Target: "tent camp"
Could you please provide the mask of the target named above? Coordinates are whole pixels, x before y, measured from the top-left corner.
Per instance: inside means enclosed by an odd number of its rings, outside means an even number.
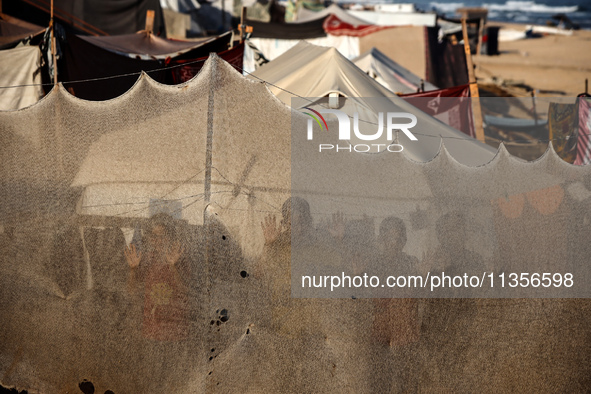
[[[422,88],[426,91],[439,89],[436,86],[420,78],[387,56],[375,47],[352,60],[354,64],[389,90],[398,94],[411,93],[415,93]]]
[[[376,173],[358,173],[344,158],[334,157],[348,167],[337,177],[304,192],[323,197],[328,209],[291,200],[293,175],[324,171],[330,159],[317,156],[303,133],[309,117],[291,110],[260,82],[248,80],[213,54],[196,78],[179,85],[162,85],[143,74],[128,92],[112,100],[95,102],[78,99],[60,85],[36,104],[19,111],[0,111],[0,319],[0,385],[36,392],[76,392],[92,384],[96,392],[188,393],[269,392],[508,391],[515,390],[585,392],[591,370],[588,352],[591,312],[589,300],[523,298],[590,297],[584,270],[567,271],[589,260],[589,182],[591,167],[566,165],[552,151],[535,163],[518,162],[501,149],[493,161],[478,167],[457,163],[465,154],[446,151],[447,139],[436,158],[426,163],[409,160],[404,154],[353,156],[352,162],[375,164]],[[352,286],[338,299],[290,297],[291,246],[304,246],[316,261],[343,262],[346,271],[361,249],[350,249],[348,245],[379,251],[383,240],[363,220],[373,220],[379,227],[384,217],[364,218],[365,201],[349,214],[342,238],[322,231],[318,214],[331,210],[330,200],[352,202],[359,198],[390,201],[391,210],[381,213],[401,218],[407,229],[408,244],[421,231],[433,234],[432,241],[420,242],[413,254],[423,265],[450,262],[485,256],[486,272],[497,274],[498,262],[517,264],[524,254],[539,272],[555,272],[570,285],[566,272],[574,272],[574,284],[567,289],[552,278],[552,287],[529,289],[506,288],[493,296],[517,299],[453,299],[375,300],[364,298]],[[176,220],[148,216],[161,201],[167,201]],[[420,206],[418,212],[402,212],[397,203],[403,198]],[[308,237],[291,244],[290,231],[304,228]],[[398,276],[396,263],[381,258],[382,269]],[[384,92],[373,80],[361,91]],[[310,213],[314,228],[297,226],[305,223]],[[124,230],[134,235],[128,250]],[[363,230],[362,242],[338,243],[353,240]],[[484,151],[471,142],[465,150]],[[308,159],[324,165],[314,169]]]
[[[293,98],[316,98],[325,97],[332,93],[349,98],[357,98],[362,107],[369,108],[374,117],[368,113],[366,121],[375,121],[375,114],[388,111],[388,107],[407,112],[416,113],[419,119],[415,130],[419,135],[420,142],[410,141],[406,135],[400,133],[400,142],[404,147],[406,154],[414,160],[425,162],[431,160],[439,150],[441,138],[445,140],[446,147],[458,162],[469,165],[478,165],[488,163],[494,155],[495,150],[482,143],[468,139],[462,133],[419,111],[415,107],[385,88],[333,48],[316,46],[302,42],[275,60],[263,66],[252,74],[252,78],[270,83],[270,90],[287,105],[292,105]],[[298,109],[307,106],[305,100]]]
[[[162,39],[150,33],[139,32],[130,35],[95,37],[81,36],[67,33],[65,42],[62,43],[64,63],[63,69],[58,69],[59,80],[78,97],[90,100],[106,100],[119,96],[132,87],[141,71],[148,72],[154,80],[164,83],[179,83],[189,79],[200,69],[210,52],[216,52],[229,61],[237,57],[235,52],[238,51],[238,61],[231,62],[241,69],[242,46],[236,46],[233,51],[228,51],[232,38],[231,32],[195,42],[185,42]],[[104,83],[106,77],[110,83]],[[174,67],[166,68],[169,64]]]

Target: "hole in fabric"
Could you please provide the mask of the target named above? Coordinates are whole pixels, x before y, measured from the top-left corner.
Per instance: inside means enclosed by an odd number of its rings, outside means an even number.
[[[93,383],[85,379],[81,382],[79,383],[79,387],[83,394],[94,394],[95,390]]]
[[[240,276],[243,278],[245,278],[249,276],[247,272],[243,270],[243,271],[240,272]]]

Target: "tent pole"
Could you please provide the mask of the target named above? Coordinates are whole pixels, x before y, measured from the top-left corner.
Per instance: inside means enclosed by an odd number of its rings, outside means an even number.
[[[462,16],[462,28],[466,61],[466,64],[468,72],[473,116],[476,138],[483,143],[485,142],[481,109],[479,97],[478,87],[474,73],[474,71],[466,23],[466,18]]]
[[[478,37],[478,41],[476,55],[478,59],[481,55],[482,44],[483,38],[483,31],[485,22],[485,18],[480,18],[479,22]]]
[[[537,126],[538,117],[537,114],[535,95],[535,90],[532,90],[531,95],[532,99],[533,109],[534,125]]]
[[[146,33],[149,35],[153,33],[154,20],[155,16],[155,11],[153,10],[147,10],[146,14],[145,29]]]
[[[246,12],[246,7],[244,6],[243,5],[241,9],[240,24],[240,43],[242,44],[244,40],[245,31],[244,26],[245,26]]]
[[[56,52],[56,46],[54,32],[54,2],[55,1],[51,0],[50,9],[50,33],[51,47],[52,59],[54,70],[54,85],[58,85],[57,75]]]

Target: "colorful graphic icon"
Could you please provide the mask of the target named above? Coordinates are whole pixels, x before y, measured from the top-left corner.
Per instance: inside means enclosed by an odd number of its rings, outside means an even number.
[[[327,131],[328,131],[328,127],[326,122],[323,116],[317,111],[308,107],[305,107],[303,108],[312,112],[318,116],[315,116],[309,113],[303,112],[306,114],[311,117],[317,122],[321,129],[322,131],[323,129],[322,125],[320,122],[320,118],[322,121]]]

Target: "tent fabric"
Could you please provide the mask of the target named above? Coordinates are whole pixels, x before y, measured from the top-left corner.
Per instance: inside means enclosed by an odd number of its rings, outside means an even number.
[[[96,101],[112,99],[121,95],[131,88],[135,83],[141,71],[149,72],[153,70],[157,70],[150,73],[151,77],[160,82],[165,83],[165,75],[162,62],[157,60],[142,60],[120,55],[92,44],[76,35],[68,33],[66,37],[66,45],[63,46],[64,66],[59,72],[59,78],[74,95],[83,99]],[[99,78],[109,78],[108,83]]]
[[[21,41],[34,36],[42,34],[45,30],[43,27],[31,24],[3,14],[0,14],[0,49],[6,49],[15,46]]]
[[[328,47],[334,47],[344,56],[350,59],[359,56],[360,41],[363,37],[356,37],[343,35],[337,36],[329,34],[323,37],[307,39],[305,41],[311,44]],[[298,44],[302,40],[294,39],[253,38],[249,38],[249,42],[257,48],[259,52],[263,54],[267,60],[273,60]],[[257,68],[257,64],[254,60],[260,57],[255,51],[248,47],[245,49],[244,70],[247,72],[252,72]]]
[[[82,1],[74,0],[54,0],[54,15],[57,21],[65,23],[89,34],[110,35],[132,34],[145,28],[146,14],[148,10],[154,10],[155,14],[153,30],[155,34],[165,37],[166,33],[162,11],[159,0],[122,0],[118,1],[86,0]],[[49,3],[43,0],[19,0],[3,3],[3,12],[26,21],[42,26],[48,26],[50,10]]]
[[[196,48],[211,40],[215,40],[217,38],[205,38],[189,42],[185,41],[169,40],[161,38],[145,31],[142,31],[134,34],[111,36],[78,36],[82,39],[94,45],[113,52],[135,58],[144,58],[144,60],[159,59],[163,59],[167,57],[174,57]]]
[[[163,56],[149,56],[150,60],[138,59],[127,54],[123,55],[93,44],[86,38],[68,33],[64,47],[64,59],[65,65],[59,78],[78,97],[94,101],[111,99],[122,94],[132,87],[141,71],[147,72],[156,80],[163,83],[174,83],[173,77],[174,69],[165,71],[166,63]],[[99,39],[92,42],[98,41],[102,45],[112,49],[114,40],[121,47],[130,49],[143,47],[146,51],[155,55],[159,51],[167,52],[174,44],[155,37],[148,40],[143,38],[143,33],[133,35],[121,37],[113,36],[106,40]],[[188,50],[178,53],[170,60],[179,61],[192,61],[208,56],[210,52],[222,52],[227,50],[232,37],[231,33],[227,33],[204,41],[197,46],[191,46]],[[109,78],[109,83],[105,83],[102,78]]]
[[[427,80],[425,72],[427,49],[425,38],[424,27],[420,26],[400,26],[393,29],[385,29],[359,38],[359,48],[360,54],[369,51],[374,47],[378,49],[391,59],[393,59],[403,67],[415,74],[420,78]],[[439,86],[435,82],[434,85]]]
[[[315,11],[309,10],[302,6],[298,11],[296,21],[293,23],[300,23],[318,20],[323,20],[327,17],[331,15],[336,16],[339,20],[343,22],[354,26],[361,25],[368,25],[367,21],[357,18],[353,16],[347,11],[335,4],[331,4],[331,5],[325,8],[320,11]]]
[[[375,47],[351,61],[361,69],[388,89],[398,94],[406,94],[415,93],[420,89],[422,83],[425,91],[438,90],[437,86],[423,80],[387,56]]]
[[[363,11],[352,10],[348,13],[359,19],[367,21],[366,24],[371,24],[381,26],[428,26],[432,27],[436,26],[437,14],[433,13],[390,12]]]
[[[166,34],[167,38],[171,39],[175,39],[184,40],[187,36],[187,32],[191,30],[191,14],[182,13],[165,8],[163,8],[163,14],[165,22],[166,30]]]
[[[205,63],[208,57],[202,57],[202,58],[187,60],[173,60],[167,63],[167,65],[172,66],[171,70],[172,79],[175,84],[185,82],[197,75]],[[233,66],[238,72],[242,73],[244,56],[244,43],[241,43],[230,49],[218,53],[218,56],[229,64]]]
[[[412,104],[426,113],[435,117],[451,127],[464,133],[471,137],[475,138],[474,124],[473,120],[470,96],[470,90],[469,85],[464,85],[459,87],[402,95],[406,101]]]
[[[591,103],[589,99],[583,98],[579,98],[579,112],[578,116],[579,120],[577,143],[577,155],[574,164],[577,165],[585,165],[591,163]]]
[[[565,104],[550,102],[548,110],[548,120],[549,139],[554,140],[555,147],[556,151],[561,158],[567,162],[572,163],[576,160],[577,154],[577,138],[572,138],[576,135],[579,123],[578,110],[578,104]]]
[[[325,31],[330,34],[335,35],[362,36],[368,35],[384,29],[388,27],[374,25],[365,23],[360,25],[354,25],[341,21],[336,15],[331,15],[325,19],[323,26]]]
[[[321,47],[303,42],[297,45],[276,59],[262,66],[251,75],[256,78],[269,83],[270,90],[282,101],[288,105],[292,105],[291,100],[296,97],[313,98],[325,97],[331,93],[337,93],[345,97],[361,98],[367,107],[372,108],[374,113],[387,112],[384,108],[390,105],[412,112],[413,106],[389,91],[344,57],[334,48]],[[451,139],[446,144],[447,148],[458,161],[471,165],[487,163],[494,155],[494,150],[484,144],[473,141],[461,141],[466,138],[460,131],[449,128],[426,114],[420,121],[422,133],[429,136],[420,146],[411,144],[405,151],[415,160],[424,162],[432,159],[439,150],[439,136],[460,138],[456,140]]]
[[[0,50],[0,84],[3,88],[0,91],[0,110],[15,110],[29,106],[37,102],[43,95],[42,83],[40,69],[41,53],[38,47],[32,46],[20,46],[13,49]]]
[[[246,24],[253,27],[252,38],[269,38],[283,40],[302,40],[314,38],[325,37],[326,33],[323,27],[324,19],[320,19],[299,23],[266,23],[247,19]]]
[[[447,39],[440,42],[438,38],[439,28],[425,27],[425,34],[426,56],[426,80],[441,88],[449,88],[462,85],[469,83],[468,71],[467,70],[464,46],[459,44],[453,46]]]
[[[161,8],[171,10],[180,13],[186,13],[200,8],[200,3],[196,0],[160,0]]]
[[[291,245],[287,228],[266,246],[261,222],[271,214],[281,221],[283,204],[292,194],[292,178],[301,162],[292,153],[292,136],[301,149],[307,144],[290,126],[305,126],[308,117],[286,107],[261,83],[248,80],[213,55],[193,80],[169,87],[142,75],[128,92],[115,99],[96,103],[73,97],[60,85],[33,106],[17,111],[0,111],[0,295],[2,386],[41,392],[75,392],[92,384],[97,392],[185,393],[204,392],[309,392],[468,391],[586,391],[591,370],[587,351],[591,322],[591,305],[587,299],[523,299],[519,288],[499,295],[516,299],[416,299],[416,304],[387,306],[404,310],[405,322],[389,329],[381,320],[393,318],[382,303],[350,294],[340,299],[290,298]],[[341,252],[320,224],[341,206],[348,221],[345,238],[366,230],[367,248],[381,249],[375,233],[355,220],[362,218],[378,227],[385,216],[397,216],[406,224],[408,253],[418,258],[421,268],[434,253],[444,262],[481,258],[496,276],[496,268],[521,269],[519,258],[526,256],[530,271],[557,268],[540,245],[557,229],[566,233],[550,243],[564,273],[589,260],[589,223],[580,213],[588,212],[590,167],[565,165],[552,149],[534,163],[517,162],[502,147],[492,161],[479,167],[461,165],[448,153],[447,139],[435,159],[425,163],[410,160],[404,153],[391,156],[353,155],[349,164],[369,164],[376,172],[343,172],[318,187],[337,187],[326,196],[307,189],[317,203],[310,206],[316,236],[307,246],[324,261],[353,260],[354,253]],[[182,205],[181,220],[147,218],[154,199]],[[179,319],[181,341],[162,341],[150,337],[152,320],[164,319],[161,329]],[[131,267],[125,254],[128,233],[140,254],[138,271]],[[168,266],[153,266],[166,247],[175,249]],[[575,276],[575,287],[589,297],[588,276]],[[326,168],[327,158],[315,155],[319,167],[302,165],[308,173]],[[538,297],[556,294],[554,287],[539,289]],[[423,225],[413,226],[415,213],[423,213]],[[521,234],[518,246],[504,235]],[[459,211],[467,219],[463,222],[451,214]],[[458,249],[444,249],[452,241]],[[376,189],[361,189],[370,182]]]

